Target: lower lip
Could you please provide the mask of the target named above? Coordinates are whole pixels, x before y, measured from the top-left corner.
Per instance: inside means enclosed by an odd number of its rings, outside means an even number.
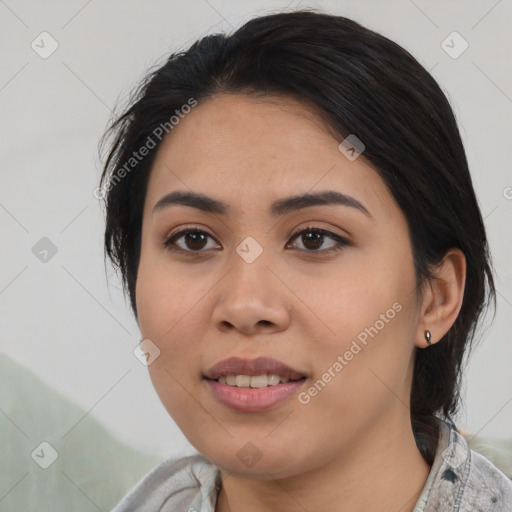
[[[279,404],[288,398],[296,394],[300,388],[305,384],[305,378],[298,381],[292,381],[262,388],[242,388],[230,386],[213,380],[205,380],[205,381],[214,395],[221,403],[235,410],[243,412],[259,412],[267,410]]]

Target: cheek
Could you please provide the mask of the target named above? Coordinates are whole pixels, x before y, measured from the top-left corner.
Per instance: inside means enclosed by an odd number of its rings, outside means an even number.
[[[412,261],[407,261],[400,270],[397,265],[380,266],[362,264],[359,271],[344,272],[336,280],[324,283],[325,294],[318,311],[323,321],[329,328],[321,330],[327,335],[310,338],[308,352],[315,355],[313,385],[303,396],[303,401],[323,415],[328,415],[334,422],[348,412],[356,423],[361,425],[369,420],[371,416],[380,413],[398,398],[408,404],[407,392],[410,378],[411,358],[414,348],[414,335],[416,318],[415,295],[410,291],[415,289],[415,279]]]
[[[398,400],[407,404],[409,391],[414,348],[414,328],[415,308],[411,304],[404,301],[395,301],[390,305],[385,299],[381,304],[378,300],[371,304],[367,303],[364,312],[353,316],[350,321],[344,320],[345,332],[335,339],[317,348],[318,362],[313,380],[315,389],[308,390],[308,394],[321,396],[317,406],[335,419],[336,414],[351,413],[363,423],[369,420],[371,416],[376,416]]]
[[[148,368],[152,382],[162,402],[169,412],[174,417],[182,411],[190,411],[190,395],[185,391],[194,392],[190,388],[199,378],[198,360],[201,353],[200,340],[204,338],[203,333],[207,321],[201,299],[211,287],[204,279],[194,278],[175,268],[170,268],[167,262],[151,261],[148,255],[145,260],[142,256],[139,268],[136,289],[137,307],[141,338],[150,340],[159,348],[160,354]]]
[[[406,310],[411,300],[410,291],[414,284],[414,274],[403,269],[382,268],[362,260],[355,265],[340,265],[339,270],[320,278],[316,276],[313,280],[298,279],[294,287],[298,295],[305,298],[304,302],[314,315],[307,315],[311,323],[310,327],[316,326],[324,338],[323,345],[330,350],[348,350],[351,341],[358,339],[363,343],[374,336],[384,337],[406,318],[412,320]]]
[[[195,319],[201,310],[200,303],[201,299],[212,286],[205,277],[194,277],[188,269],[185,273],[178,265],[171,266],[164,256],[157,258],[149,256],[142,258],[139,266],[136,289],[137,308],[140,328],[143,336],[157,340],[164,346],[171,343],[177,332],[183,329],[183,325],[191,326],[198,325]]]

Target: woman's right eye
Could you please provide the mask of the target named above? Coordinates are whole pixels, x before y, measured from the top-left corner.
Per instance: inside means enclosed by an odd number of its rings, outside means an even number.
[[[208,238],[213,239],[208,233],[197,228],[187,228],[175,233],[163,242],[163,245],[168,249],[174,251],[179,251],[191,253],[204,252],[203,249],[212,249],[217,247],[208,247]]]

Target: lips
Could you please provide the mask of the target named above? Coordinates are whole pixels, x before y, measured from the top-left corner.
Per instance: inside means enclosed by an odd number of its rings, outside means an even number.
[[[263,375],[275,375],[295,381],[304,378],[304,374],[288,366],[283,363],[271,358],[262,357],[254,359],[245,359],[233,357],[221,361],[205,372],[204,377],[210,380],[217,380],[222,377],[244,375],[249,377]]]
[[[305,384],[307,376],[300,372],[274,359],[263,357],[249,360],[238,358],[230,358],[217,363],[204,374],[206,386],[216,400],[231,409],[240,412],[261,412],[275,408],[289,400],[300,391]]]

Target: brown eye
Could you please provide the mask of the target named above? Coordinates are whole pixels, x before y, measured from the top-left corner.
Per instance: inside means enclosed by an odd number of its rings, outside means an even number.
[[[301,234],[301,240],[303,244],[307,249],[311,249],[313,250],[321,248],[324,241],[324,234],[317,232],[309,232]]]
[[[203,249],[210,249],[214,247],[208,247],[208,239],[213,239],[209,234],[196,228],[192,229],[189,228],[174,234],[164,242],[164,246],[172,250],[179,250],[187,252],[202,252]]]
[[[350,245],[348,241],[336,234],[320,228],[311,227],[307,227],[300,230],[292,236],[292,240],[299,239],[305,249],[303,249],[295,245],[292,247],[311,252],[329,253],[333,251],[341,250],[345,246]],[[326,246],[325,242],[326,239],[332,242]]]

